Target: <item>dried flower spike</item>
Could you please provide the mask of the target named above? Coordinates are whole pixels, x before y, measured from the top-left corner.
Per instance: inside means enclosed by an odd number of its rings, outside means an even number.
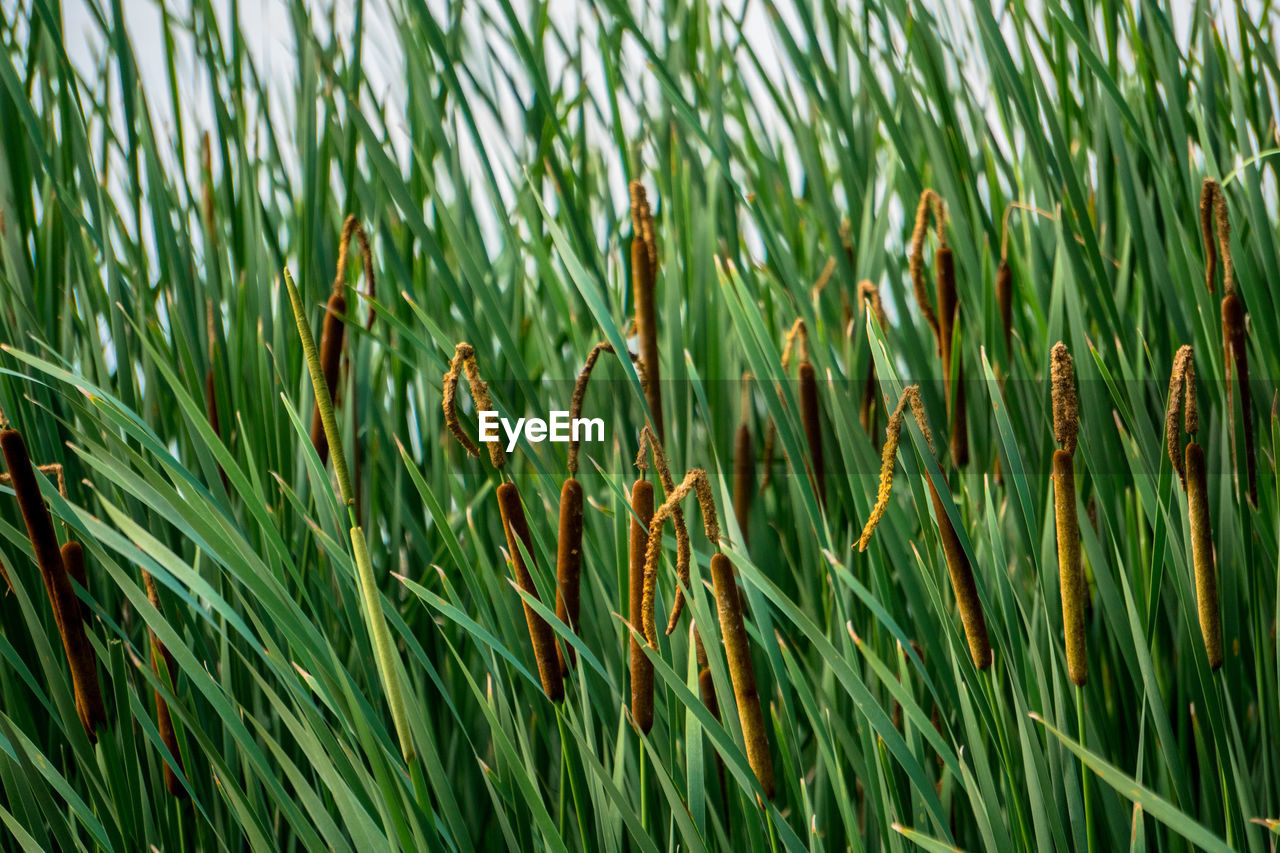
[[[639,355],[645,364],[648,376],[646,395],[655,431],[659,437],[665,439],[662,405],[655,290],[656,292],[657,255],[652,217],[643,183],[632,180],[630,187],[633,234],[631,249],[633,292],[636,323],[639,340]]]
[[[95,654],[80,617],[79,602],[70,584],[51,517],[41,494],[24,440],[16,429],[0,430],[0,446],[50,602],[56,625],[61,636],[70,669],[77,713],[90,741],[96,743],[98,729],[106,725],[106,713],[98,678]]]
[[[1076,686],[1084,686],[1087,679],[1087,660],[1085,638],[1085,607],[1086,591],[1081,556],[1073,462],[1078,433],[1078,407],[1072,358],[1063,342],[1058,342],[1051,351],[1051,388],[1055,438],[1063,446],[1053,455],[1053,470],[1056,530],[1063,618],[1069,676]]]
[[[672,513],[677,544],[676,572],[678,581],[665,634],[671,635],[684,609],[684,597],[683,588],[689,585],[691,554],[691,544],[684,515],[680,507],[676,506]],[[667,499],[676,488],[662,445],[655,433],[647,425],[641,432],[636,466],[642,471],[646,469],[644,460],[647,452],[651,454]],[[651,607],[653,602],[649,599]]]
[[[648,547],[650,523],[654,508],[654,493],[652,484],[641,477],[633,483],[631,495],[631,513],[629,544],[629,620],[634,629],[643,631],[644,615],[644,589],[645,555]],[[631,707],[632,715],[640,731],[647,734],[652,727],[654,716],[654,675],[653,664],[647,657],[635,635],[631,632],[629,641],[631,672]]]
[[[679,511],[679,503],[693,491],[702,511],[705,532],[709,541],[718,547],[721,538],[718,518],[706,472],[701,469],[693,469],[687,472],[682,482],[666,493],[665,501],[655,510],[649,525],[644,571],[643,618],[644,635],[650,646],[656,647],[657,638],[655,616],[656,602],[657,568],[661,547],[661,531],[666,519],[675,516]],[[688,576],[680,579],[680,583],[687,586]]]
[[[515,579],[520,589],[535,600],[540,599],[525,559],[525,551],[533,557],[533,542],[518,489],[512,482],[505,482],[497,488],[497,498]],[[527,602],[522,603],[533,650],[544,692],[553,703],[563,700],[563,685],[554,632],[549,623],[534,611]]]
[[[69,541],[62,546],[60,553],[68,575],[73,580],[83,589],[87,591],[87,574],[82,546],[78,542]],[[90,621],[91,616],[91,610],[85,602],[77,598],[77,612],[82,623]]]
[[[480,376],[474,349],[469,343],[461,342],[455,346],[455,354],[443,379],[442,405],[447,427],[467,452],[476,457],[480,457],[480,450],[461,427],[456,410],[456,391],[461,375],[465,372],[476,411],[493,411],[494,407],[486,384]],[[492,465],[499,470],[505,466],[506,457],[500,442],[487,442]]]
[[[1192,347],[1184,344],[1175,355],[1170,379],[1168,408],[1165,425],[1167,452],[1185,491],[1186,487],[1186,473],[1183,454],[1180,447],[1179,414],[1185,409],[1183,417],[1185,431],[1193,436],[1198,430],[1198,415],[1196,403],[1195,376]]]
[[[768,799],[773,799],[775,792],[774,772],[767,735],[744,623],[740,598],[731,561],[722,552],[712,556],[710,568],[726,655],[749,763]]]

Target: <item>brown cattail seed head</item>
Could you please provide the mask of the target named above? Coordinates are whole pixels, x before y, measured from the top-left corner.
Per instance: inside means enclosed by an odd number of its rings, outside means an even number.
[[[1229,393],[1238,392],[1243,423],[1245,465],[1246,469],[1246,494],[1250,504],[1257,507],[1256,461],[1247,347],[1247,337],[1244,306],[1238,294],[1229,291],[1221,302],[1221,315],[1229,378],[1232,373],[1237,378],[1234,387],[1228,385]],[[1236,457],[1237,480],[1239,476],[1239,453]],[[1234,419],[1234,406],[1231,410]]]
[[[1068,453],[1073,453],[1077,443],[1078,433],[1078,403],[1072,358],[1066,346],[1060,341],[1054,345],[1051,354],[1051,390],[1055,439]]]
[[[69,541],[61,547],[61,556],[68,575],[83,589],[87,591],[87,575],[82,546],[78,542]],[[88,622],[91,617],[91,610],[85,602],[77,599],[77,611],[81,622]]]
[[[1184,431],[1193,436],[1198,430],[1198,413],[1195,386],[1195,375],[1192,346],[1185,345],[1175,354],[1169,388],[1169,400],[1165,426],[1168,455],[1184,489],[1186,488],[1186,473],[1180,448],[1179,413],[1183,412]]]
[[[1053,469],[1056,528],[1063,618],[1069,676],[1075,685],[1084,686],[1087,676],[1087,666],[1084,613],[1086,593],[1081,556],[1072,455],[1068,450],[1055,450],[1053,458]]]
[[[904,422],[905,409],[909,406],[932,452],[933,444],[918,386],[913,385],[905,388],[897,405],[890,417],[886,431],[886,440],[882,450],[882,462],[876,501],[857,543],[859,551],[865,551],[875,529],[885,514],[891,492],[896,455]]]
[[[1214,199],[1220,192],[1217,182],[1211,178],[1203,179],[1199,208],[1202,236],[1206,257],[1206,264],[1205,281],[1207,290],[1212,294],[1214,290],[1214,282],[1217,258],[1217,254],[1214,242],[1213,221],[1213,211]]]
[[[577,479],[571,477],[565,481],[561,491],[557,559],[557,617],[577,634],[580,614],[580,586],[582,555],[583,511],[583,488]],[[561,673],[566,674],[575,661],[575,652],[568,643],[557,645]]]
[[[533,543],[518,489],[513,483],[505,482],[497,488],[497,498],[505,532],[508,549],[517,584],[525,593],[536,600],[539,596],[521,548],[532,557]],[[563,686],[554,633],[550,625],[527,604],[522,602],[532,646],[544,692],[553,703],[563,700]]]
[[[724,554],[717,553],[711,559],[711,573],[727,660],[749,763],[764,791],[766,797],[772,799],[775,792],[774,771],[742,613],[741,604],[731,562]]]
[[[940,496],[929,478],[928,486],[939,531],[939,535],[966,637],[975,667],[980,670],[988,668],[992,662],[992,652],[987,628],[971,565],[955,532]]]
[[[1193,441],[1186,448],[1187,491],[1199,622],[1210,668],[1215,671],[1223,664],[1223,654],[1218,589],[1208,504],[1205,458],[1202,447]]]
[[[78,716],[91,742],[96,742],[98,728],[105,725],[106,714],[98,678],[95,654],[80,618],[79,601],[72,589],[62,558],[52,520],[41,494],[24,440],[18,430],[6,429],[0,432],[0,444],[14,490],[46,589],[69,664]]]
[[[654,492],[652,484],[643,479],[637,479],[632,486],[629,546],[629,621],[634,630],[642,630],[644,619],[643,601],[644,597],[645,563],[649,537],[648,530],[654,508]],[[631,705],[632,715],[639,730],[647,734],[652,727],[654,716],[654,668],[633,633],[629,642],[631,667]]]

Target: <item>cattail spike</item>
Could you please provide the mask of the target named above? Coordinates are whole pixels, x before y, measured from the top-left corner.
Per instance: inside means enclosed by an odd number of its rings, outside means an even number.
[[[767,735],[744,623],[740,599],[731,562],[723,553],[716,553],[711,560],[711,575],[728,665],[748,760],[767,798],[771,800],[775,793],[775,779]]]
[[[1081,555],[1072,452],[1062,449],[1054,451],[1053,468],[1055,515],[1063,619],[1069,677],[1075,685],[1084,687],[1087,677],[1087,664],[1084,611],[1086,594]]]
[[[96,743],[98,729],[106,725],[106,713],[98,678],[95,654],[80,618],[79,601],[72,588],[62,558],[51,516],[44,502],[24,440],[16,429],[0,430],[0,444],[13,487],[45,586],[70,669],[77,713],[90,741]]]
[[[592,372],[599,357],[602,352],[615,353],[614,349],[608,342],[599,342],[591,350],[577,379],[572,393],[569,411],[570,425],[580,418],[587,388]],[[578,460],[580,443],[575,430],[571,432],[568,454],[568,469],[571,476],[576,476],[579,465]]]
[[[661,529],[667,518],[672,517],[679,511],[679,504],[690,492],[694,493],[702,511],[705,532],[709,541],[717,547],[721,538],[718,517],[712,496],[709,479],[703,469],[693,469],[687,472],[682,482],[666,493],[665,501],[655,510],[649,525],[649,532],[644,569],[643,610],[644,636],[649,645],[656,647],[657,639],[655,618],[657,575],[657,568],[661,547]],[[687,576],[679,578],[680,583],[687,586],[689,581]],[[669,624],[667,634],[674,626]]]
[[[1228,372],[1228,403],[1232,402],[1232,393],[1238,391],[1244,438],[1244,460],[1246,471],[1245,492],[1251,506],[1257,506],[1256,462],[1251,393],[1248,364],[1247,337],[1244,306],[1238,294],[1228,292],[1221,302],[1221,313]],[[1235,447],[1235,430],[1232,426],[1233,455],[1236,459],[1236,476],[1239,481],[1240,456]],[[1229,409],[1234,424],[1234,406],[1230,405]],[[1236,379],[1234,389],[1230,382],[1233,373]]]
[[[919,307],[935,338],[935,342],[941,347],[939,321],[929,297],[924,276],[923,249],[930,213],[936,217],[940,245],[945,245],[945,217],[939,196],[931,189],[925,189],[920,196],[910,243],[909,260],[909,269],[915,297]]]
[[[637,180],[630,184],[633,226],[633,236],[631,250],[633,293],[636,323],[639,340],[639,356],[644,361],[648,375],[647,400],[655,432],[660,438],[666,439],[662,409],[656,302],[656,283],[657,257],[652,218],[643,185]]]
[[[579,630],[581,569],[582,559],[583,511],[583,488],[577,479],[570,477],[565,482],[561,491],[557,557],[557,617],[577,634]],[[556,645],[562,674],[567,675],[569,669],[575,662],[575,651],[568,642]]]
[[[1186,487],[1186,473],[1180,446],[1179,415],[1183,411],[1184,429],[1193,436],[1198,428],[1198,415],[1195,388],[1195,377],[1192,346],[1183,345],[1175,355],[1169,385],[1169,399],[1165,425],[1167,451],[1172,464],[1185,491]]]
[[[1051,392],[1055,440],[1069,453],[1073,453],[1077,443],[1078,433],[1078,404],[1074,374],[1073,360],[1066,346],[1060,340],[1051,350]]]
[[[654,507],[654,493],[652,484],[641,478],[634,482],[631,495],[631,517],[629,543],[629,621],[634,629],[644,630],[644,605],[645,557],[648,549],[649,533]],[[631,634],[629,643],[631,668],[631,710],[637,726],[646,735],[652,727],[654,716],[654,669],[635,635]]]
[[[807,359],[800,362],[798,369],[798,391],[801,420],[810,453],[810,460],[815,491],[820,504],[825,505],[825,469],[820,418],[820,408],[815,369]]]
[[[336,291],[329,298],[323,323],[320,347],[320,357],[323,376],[331,398],[337,403],[337,389],[340,373],[345,329],[343,317],[346,313],[346,300],[342,293]],[[311,428],[311,441],[320,459],[322,466],[327,465],[329,450],[319,407],[314,405]]]
[[[1214,557],[1208,501],[1206,470],[1204,452],[1200,445],[1193,441],[1186,448],[1187,489],[1198,614],[1205,648],[1211,670],[1216,670],[1221,667],[1223,660],[1218,588]]]
[[[967,406],[965,397],[963,360],[953,366],[955,332],[959,322],[959,305],[955,279],[954,258],[950,248],[941,245],[936,254],[937,270],[937,305],[939,328],[939,344],[944,377],[944,390],[951,432],[950,437],[950,450],[953,463],[958,467],[966,467],[968,460]]]
[[[87,592],[87,574],[82,546],[78,542],[69,541],[62,546],[60,551],[63,563],[70,578],[76,582],[81,588]],[[82,623],[87,623],[91,618],[91,610],[85,602],[77,598],[77,612]]]
[[[1213,178],[1204,178],[1202,185],[1199,207],[1202,236],[1206,257],[1205,280],[1206,287],[1210,294],[1214,293],[1215,287],[1215,277],[1217,254],[1214,242],[1213,217],[1214,197],[1220,193],[1219,185]]]
[[[940,496],[930,478],[926,478],[932,501],[940,539],[966,637],[975,667],[980,670],[988,668],[992,662],[992,652],[987,628],[971,565],[963,549]]]
[[[682,585],[687,586],[689,582],[691,557],[691,544],[683,511],[677,506],[673,512],[677,545],[677,556],[676,569],[678,582],[665,634],[669,635],[673,632],[684,609],[684,595]],[[647,451],[651,454],[666,496],[670,496],[676,487],[661,442],[656,434],[647,426],[641,431],[640,446],[640,455],[636,462],[639,469],[645,470],[643,459]]]
[[[539,597],[523,552],[533,558],[533,542],[518,489],[513,482],[505,482],[497,488],[497,498],[516,582],[522,591],[535,599]],[[537,666],[544,691],[548,699],[557,703],[563,700],[563,686],[555,636],[550,624],[533,610],[527,602],[522,602]]]
[[[476,411],[493,411],[494,407],[488,389],[479,372],[474,349],[469,343],[461,342],[456,345],[449,371],[444,375],[442,402],[446,423],[450,431],[467,452],[476,457],[480,457],[480,450],[461,427],[456,410],[456,391],[461,374],[465,372]],[[491,461],[496,469],[504,468],[506,457],[500,441],[487,442]]]
[[[886,430],[886,440],[882,449],[882,461],[876,501],[857,543],[859,551],[865,551],[869,543],[871,536],[887,510],[888,502],[891,493],[896,455],[904,422],[904,415],[908,404],[932,451],[932,436],[928,426],[918,386],[912,385],[904,389],[897,405],[891,415]]]

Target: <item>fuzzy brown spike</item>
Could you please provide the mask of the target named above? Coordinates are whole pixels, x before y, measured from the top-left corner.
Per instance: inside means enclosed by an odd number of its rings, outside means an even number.
[[[514,483],[506,482],[497,488],[497,497],[516,583],[523,592],[535,599],[539,596],[521,547],[533,557],[533,543],[519,492]],[[551,701],[557,703],[563,700],[563,685],[555,636],[550,624],[533,610],[527,602],[522,602],[532,646],[544,692]]]
[[[639,355],[646,367],[648,379],[646,396],[656,434],[665,441],[665,433],[662,409],[656,302],[656,283],[657,259],[656,246],[652,243],[653,235],[652,218],[643,185],[638,181],[633,181],[630,186],[633,224],[633,236],[631,249],[633,298],[639,346]]]
[[[574,423],[581,415],[587,388],[591,375],[601,353],[615,353],[614,349],[608,342],[599,342],[590,351],[573,389],[569,411],[570,424]],[[568,469],[571,476],[576,476],[579,465],[578,461],[580,444],[575,430],[571,433],[568,454]]]
[[[182,758],[169,706],[160,689],[155,689],[154,695],[157,711],[157,726],[162,742],[177,763],[176,768],[165,758],[164,775],[166,788],[170,795],[179,799],[186,799],[187,792],[178,775],[182,770]],[[178,672],[173,656],[152,630],[148,629],[151,661],[153,672],[162,683],[167,678],[170,685],[176,685]],[[151,574],[143,569],[142,575],[148,599],[152,606],[161,611],[161,604],[157,586]]]
[[[798,391],[801,419],[811,457],[810,461],[811,473],[814,479],[814,488],[820,504],[825,505],[826,498],[825,483],[825,469],[820,418],[820,407],[815,369],[807,359],[798,365]]]
[[[961,618],[974,665],[978,670],[984,670],[992,664],[992,653],[988,632],[970,562],[963,549],[940,496],[933,485],[932,480],[928,479],[927,483],[932,501],[940,539]]]
[[[1215,567],[1208,499],[1206,470],[1204,453],[1200,445],[1192,441],[1186,448],[1187,491],[1199,621],[1210,669],[1217,670],[1222,666],[1223,656],[1217,575]]]
[[[449,369],[443,376],[442,405],[447,427],[467,452],[476,457],[480,457],[480,450],[461,427],[456,410],[456,391],[462,372],[466,374],[476,411],[493,411],[494,407],[486,384],[480,376],[474,350],[470,343],[460,342],[455,346],[455,353]],[[506,458],[500,441],[487,442],[491,461],[495,468],[501,469],[505,466]]]
[[[87,574],[82,546],[78,542],[68,541],[62,547],[60,553],[69,577],[87,592]],[[91,611],[87,604],[77,598],[77,612],[82,623],[87,623],[91,617]]]
[[[1075,382],[1073,360],[1066,346],[1060,340],[1051,350],[1051,394],[1055,440],[1069,453],[1073,453],[1077,443],[1078,433],[1078,403]]]
[[[98,729],[106,725],[106,713],[99,683],[94,650],[79,616],[79,601],[72,588],[62,558],[51,516],[44,502],[24,440],[16,429],[0,430],[0,444],[12,484],[50,601],[56,625],[61,636],[70,669],[77,713],[90,741],[96,743]]]
[[[556,612],[558,618],[572,629],[576,635],[579,630],[583,519],[583,490],[579,481],[571,476],[564,483],[561,494],[557,546],[557,589]],[[574,665],[576,656],[573,647],[566,642],[557,645],[557,651],[562,674],[567,675],[569,668]]]
[[[1220,193],[1218,182],[1211,178],[1205,178],[1202,183],[1199,209],[1203,243],[1206,257],[1205,280],[1206,287],[1210,294],[1214,293],[1217,254],[1214,242],[1213,215],[1214,198]]]
[[[1257,506],[1256,462],[1251,392],[1249,377],[1245,313],[1242,301],[1237,293],[1227,293],[1221,304],[1221,313],[1228,374],[1228,402],[1233,424],[1235,409],[1232,403],[1232,393],[1238,393],[1239,397],[1244,439],[1244,461],[1246,470],[1245,493],[1251,506]],[[1235,447],[1235,429],[1232,428],[1233,454],[1236,459],[1236,476],[1239,481],[1240,456]],[[1230,382],[1233,374],[1236,380],[1233,388]]]
[[[323,323],[320,347],[320,357],[323,376],[331,398],[337,400],[336,393],[340,374],[345,328],[343,318],[347,309],[345,296],[339,292],[335,292],[329,298]],[[311,441],[323,465],[327,465],[329,450],[321,417],[319,407],[314,405],[311,427]]]
[[[723,553],[716,553],[711,560],[711,574],[723,639],[748,760],[767,798],[773,799],[775,792],[774,773],[768,740],[742,613],[741,601],[730,560]]]
[[[954,335],[959,321],[959,305],[955,279],[954,258],[951,249],[943,245],[937,252],[937,305],[939,328],[938,332],[948,416],[950,423],[950,450],[953,463],[959,468],[968,464],[969,449],[967,425],[967,407],[965,393],[963,360],[954,366],[954,379],[953,368]]]
[[[633,482],[631,496],[631,513],[629,544],[629,620],[634,629],[644,631],[644,595],[645,561],[654,506],[654,487],[642,477]],[[654,668],[633,632],[629,641],[631,672],[631,711],[636,724],[642,733],[649,733],[654,717]]]
[[[1055,518],[1060,577],[1060,586],[1068,671],[1072,682],[1081,688],[1085,685],[1087,677],[1087,663],[1084,614],[1086,593],[1081,556],[1072,453],[1066,450],[1055,450],[1053,459]]]

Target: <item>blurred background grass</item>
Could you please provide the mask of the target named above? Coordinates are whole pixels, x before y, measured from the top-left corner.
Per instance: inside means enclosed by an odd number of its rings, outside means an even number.
[[[1270,849],[1280,813],[1276,631],[1280,530],[1276,491],[1277,241],[1275,13],[1271,4],[1012,3],[963,9],[902,1],[653,4],[459,3],[149,7],[4,0],[0,70],[0,408],[40,462],[66,466],[68,498],[44,484],[55,517],[87,550],[92,631],[112,724],[91,747],[75,715],[66,666],[15,506],[0,499],[1,555],[14,589],[0,601],[0,809],[9,846],[31,849],[547,848],[552,849]],[[709,470],[739,577],[778,781],[776,800],[762,805],[744,753],[706,575],[711,548],[695,520],[691,613],[706,638],[724,725],[701,708],[686,625],[658,643],[656,726],[642,739],[627,718],[626,493],[645,407],[623,358],[602,358],[586,409],[608,423],[607,443],[583,447],[586,507],[581,652],[562,707],[544,699],[507,567],[489,463],[466,457],[444,432],[439,384],[457,340],[472,342],[501,411],[520,417],[563,407],[582,360],[596,340],[625,341],[632,312],[626,184],[642,179],[655,209],[666,447],[675,468]],[[963,471],[941,462],[996,650],[990,671],[972,669],[930,509],[920,437],[903,443],[895,497],[867,552],[851,549],[873,502],[884,421],[903,384],[920,382],[934,433],[947,432],[942,379],[930,333],[912,301],[905,258],[911,211],[925,186],[947,200],[963,321],[957,348],[968,376],[972,461]],[[400,660],[417,759],[405,766],[379,684],[338,499],[307,438],[312,392],[278,276],[288,264],[319,324],[348,213],[370,232],[378,287],[373,301],[352,291],[338,421],[360,472],[358,505]],[[1077,484],[1090,586],[1089,684],[1077,693],[1065,673],[1051,496],[1048,350],[1060,339],[1075,353],[1082,415]],[[1169,364],[1179,344],[1195,345],[1227,663],[1210,674],[1197,623],[1185,502],[1161,443]],[[1240,292],[1247,306],[1259,447],[1259,508],[1249,508],[1235,485],[1217,299],[1206,291],[1196,203],[1204,176],[1225,182]],[[553,602],[556,499],[566,470],[563,445],[522,445],[509,468],[528,504],[543,602]],[[756,495],[745,549],[728,498],[742,371],[759,377],[749,422],[759,448],[772,417],[780,444],[772,484]],[[825,417],[826,505],[804,477],[805,438],[780,350],[795,318],[805,319]],[[159,688],[178,723],[186,802],[167,795],[152,692]],[[1006,351],[993,286],[1006,210],[1015,201],[1044,210],[1009,216],[1008,256],[1015,278],[1013,345]],[[879,430],[868,436],[856,418],[873,353],[881,386]],[[890,321],[882,331],[856,311],[857,281],[879,285]],[[180,674],[162,685],[148,664],[148,627],[171,649]],[[205,379],[211,370],[221,430],[209,426]],[[139,571],[156,576],[162,607],[149,606]],[[658,607],[669,607],[675,586],[664,568]]]

